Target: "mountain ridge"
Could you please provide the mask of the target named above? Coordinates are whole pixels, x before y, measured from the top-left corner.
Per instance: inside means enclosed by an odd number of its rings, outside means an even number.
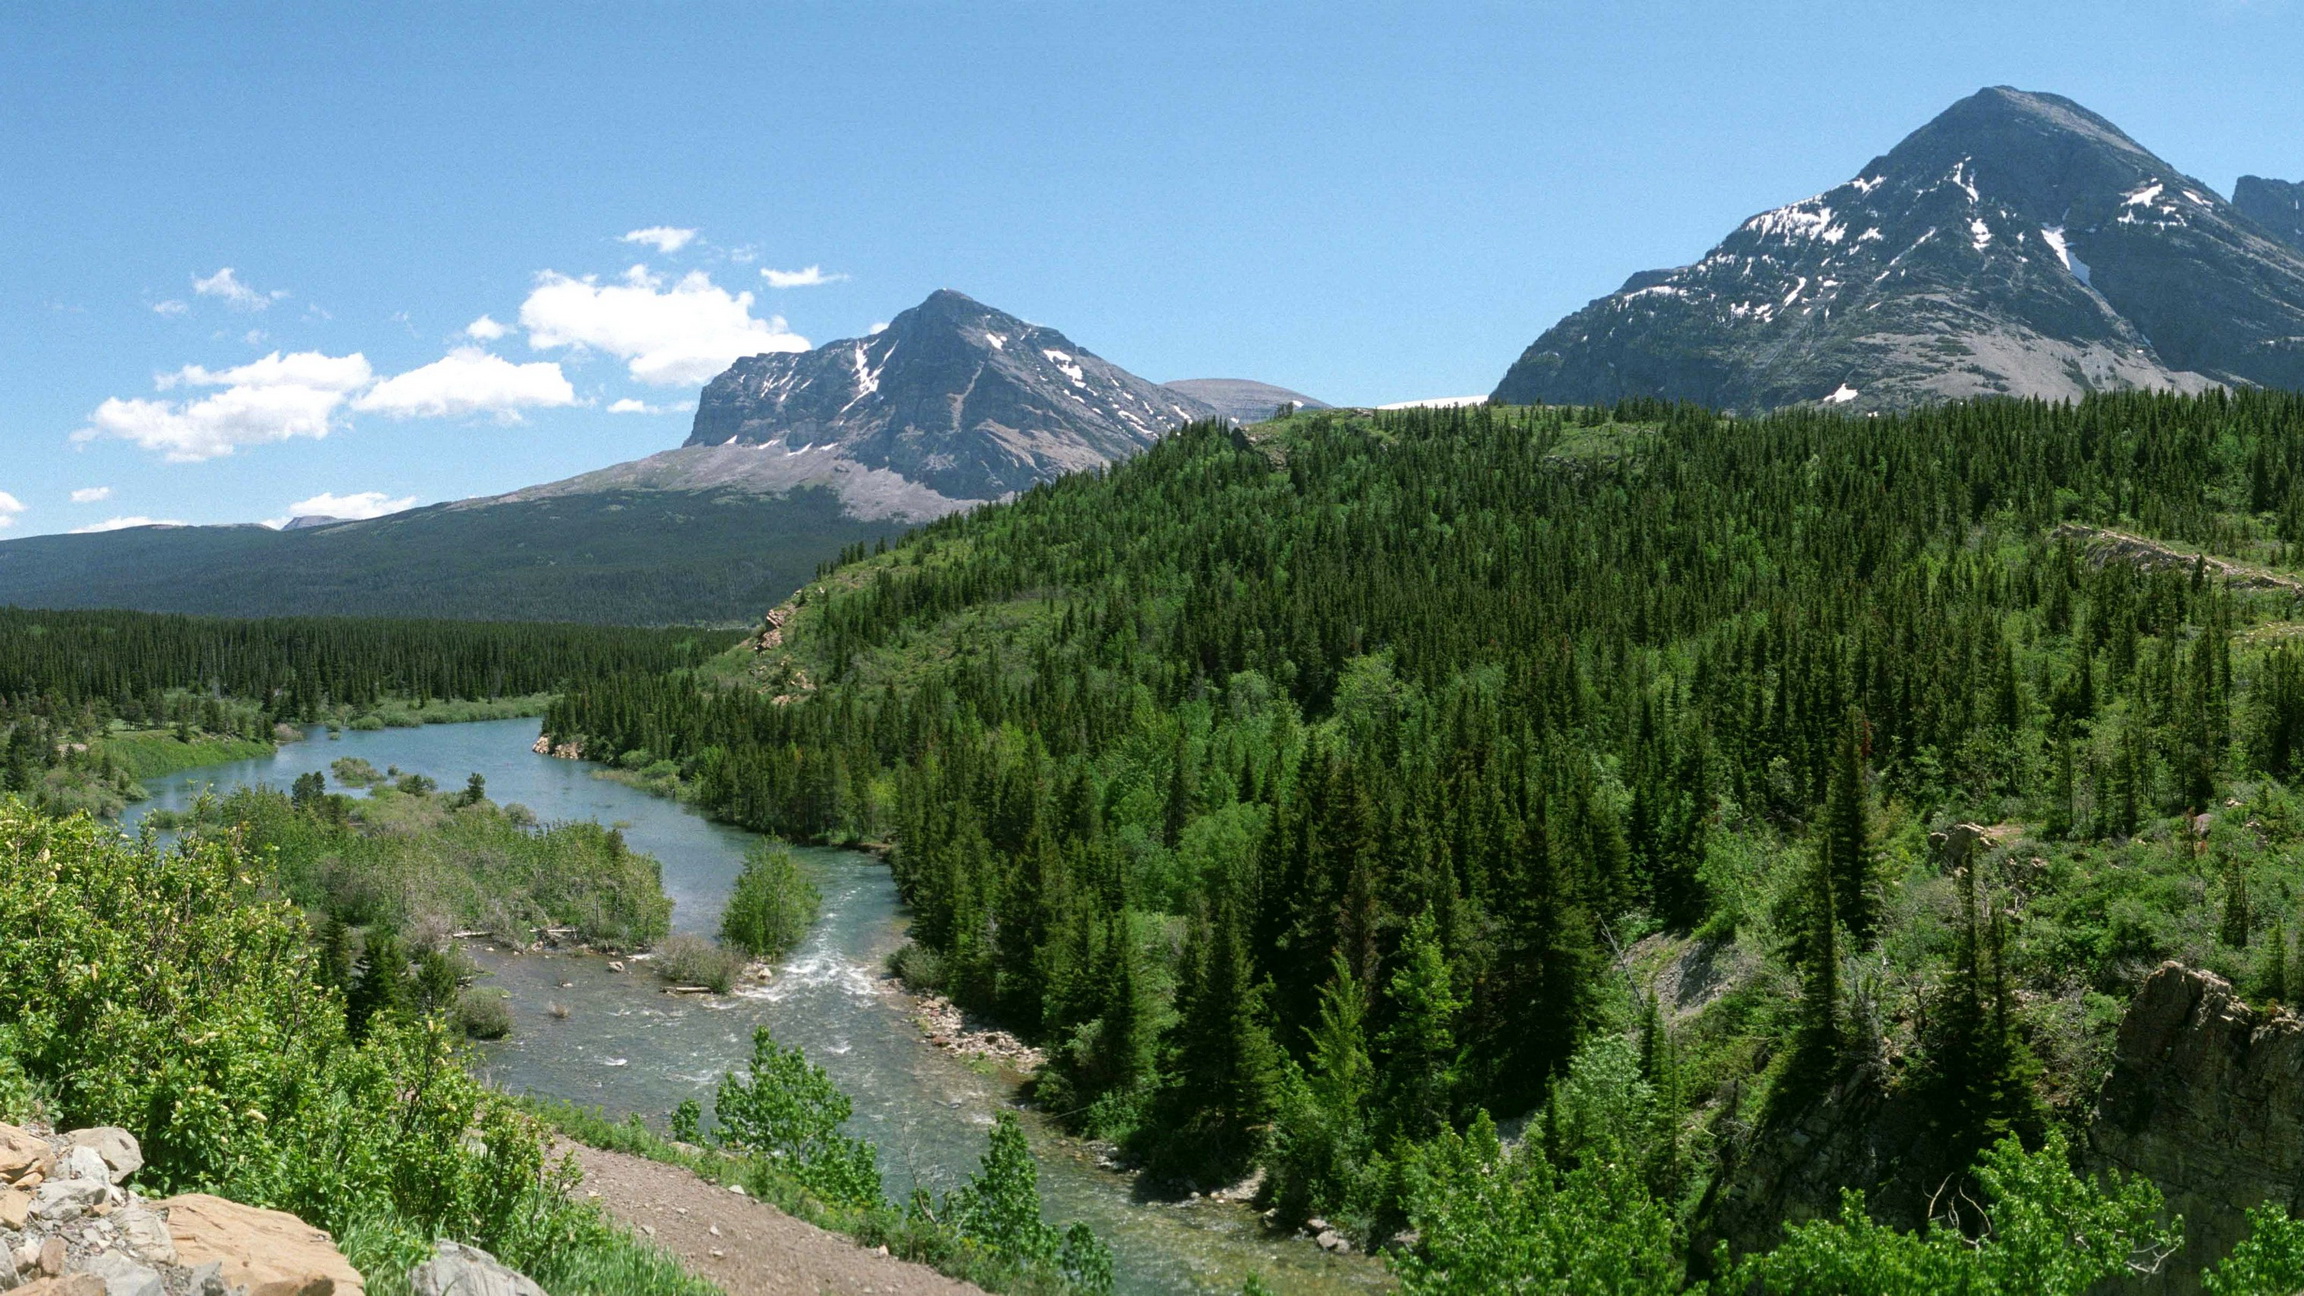
[[[990,499],[1138,453],[1174,425],[1216,414],[1205,404],[1142,379],[1081,347],[1056,329],[1035,325],[944,288],[867,337],[837,340],[805,353],[773,353],[741,358],[704,388],[686,447],[721,445],[781,446],[788,454],[832,452],[866,468],[886,469],[952,499]]]
[[[1506,403],[1580,403],[1650,395],[1744,411],[1809,402],[1871,410],[1986,394],[2068,399],[2097,390],[2145,387],[2198,390],[2220,383],[2304,386],[2304,257],[2097,114],[2064,97],[1993,86],[1959,101],[1833,189],[1749,218],[1697,263],[1632,275],[1621,288],[1562,319],[1527,348],[1492,393]]]

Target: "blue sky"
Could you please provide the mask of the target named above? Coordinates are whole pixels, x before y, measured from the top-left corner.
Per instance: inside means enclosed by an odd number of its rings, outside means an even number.
[[[1690,261],[1746,216],[1835,185],[1958,97],[1997,82],[2071,95],[2223,193],[2242,172],[2304,178],[2304,8],[2280,0],[2189,4],[1317,5],[800,4],[6,6],[0,19],[0,434],[0,538],[63,531],[123,518],[253,522],[327,496],[344,512],[508,490],[671,447],[683,439],[701,377],[756,335],[762,349],[854,336],[944,286],[1045,324],[1145,377],[1252,376],[1349,404],[1485,392],[1542,328],[1638,269]]]

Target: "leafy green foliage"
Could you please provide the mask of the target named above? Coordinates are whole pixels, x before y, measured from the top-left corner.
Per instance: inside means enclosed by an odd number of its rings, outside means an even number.
[[[750,848],[723,915],[721,940],[753,958],[777,959],[798,945],[814,921],[821,903],[821,894],[802,870],[791,850],[782,843],[761,843]]]
[[[631,851],[619,831],[581,820],[538,829],[503,806],[435,792],[404,777],[358,801],[307,798],[303,805],[271,788],[244,788],[194,809],[189,820],[206,831],[238,833],[251,848],[271,854],[276,883],[289,899],[355,926],[375,924],[403,931],[421,926],[479,927],[524,940],[533,926],[574,927],[588,941],[630,948],[652,944],[668,931],[672,903],[662,890],[660,865],[652,857]]]
[[[851,1113],[851,1103],[822,1069],[809,1062],[800,1050],[780,1048],[765,1026],[755,1029],[750,1067],[743,1079],[730,1072],[721,1081],[714,1103],[715,1140],[722,1146],[761,1156],[830,1202],[869,1206],[883,1200],[876,1148],[869,1142],[840,1132]]]
[[[570,1195],[574,1167],[548,1164],[539,1130],[456,1065],[453,1039],[442,1020],[379,1015],[361,1041],[348,1035],[341,1000],[317,977],[319,959],[300,914],[263,889],[264,859],[224,835],[190,835],[178,850],[130,842],[90,820],[45,818],[0,797],[0,927],[13,935],[0,949],[0,1019],[12,1024],[6,1052],[44,1094],[58,1125],[120,1124],[138,1135],[148,1161],[138,1180],[150,1194],[196,1189],[291,1212],[333,1233],[372,1281],[389,1287],[438,1235],[480,1244],[560,1293],[618,1292],[636,1280],[668,1293],[703,1296],[711,1289],[632,1241]]]
[[[2264,1202],[2248,1210],[2249,1234],[2218,1264],[2203,1274],[2203,1284],[2208,1296],[2289,1296],[2304,1286],[2304,1222],[2295,1219],[2277,1202]]]
[[[1723,1290],[1798,1293],[1864,1292],[1887,1296],[1921,1296],[1950,1291],[2033,1296],[2079,1296],[2108,1281],[2156,1271],[2182,1242],[2181,1221],[2163,1222],[2161,1194],[2141,1179],[2094,1181],[2080,1179],[2069,1167],[2069,1149],[2061,1133],[2051,1133],[2038,1152],[2027,1153],[2015,1138],[2005,1138],[1988,1150],[1976,1170],[1984,1204],[1948,1226],[1932,1221],[1918,1233],[1902,1233],[1870,1221],[1857,1194],[1846,1194],[1840,1219],[1790,1226],[1786,1243],[1766,1255],[1750,1258],[1722,1283]]]
[[[1565,1173],[1528,1142],[1506,1150],[1484,1112],[1463,1135],[1450,1130],[1420,1149],[1407,1168],[1407,1211],[1420,1242],[1398,1265],[1404,1291],[1414,1296],[1484,1296],[1489,1293],[1662,1294],[1682,1290],[1681,1274],[1673,1255],[1674,1220],[1651,1198],[1630,1165],[1599,1146]]]

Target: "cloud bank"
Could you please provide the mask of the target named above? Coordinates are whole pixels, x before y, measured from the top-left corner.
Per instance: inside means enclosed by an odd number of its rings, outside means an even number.
[[[396,417],[449,417],[488,412],[512,420],[520,409],[565,407],[576,403],[575,393],[556,362],[514,364],[477,347],[460,349],[440,360],[380,382],[352,402],[356,411],[384,413]]]
[[[25,511],[26,507],[15,496],[0,490],[0,529],[5,529],[13,524],[15,516]]]
[[[810,350],[808,340],[790,331],[782,317],[753,318],[751,292],[732,294],[713,284],[706,273],[697,270],[670,284],[636,264],[619,281],[603,284],[593,277],[578,279],[547,270],[520,309],[520,323],[529,331],[528,344],[540,350],[573,347],[602,351],[624,361],[633,380],[657,386],[696,386],[705,383],[738,358],[768,352],[794,352]]]
[[[175,462],[195,462],[225,456],[246,447],[300,438],[319,439],[336,430],[338,416],[348,408],[398,417],[438,417],[485,413],[513,419],[521,409],[573,405],[576,396],[556,362],[516,365],[473,347],[379,382],[364,355],[330,356],[320,352],[272,353],[260,360],[219,371],[192,364],[155,379],[163,393],[182,387],[221,389],[186,400],[111,398],[102,403],[70,440],[82,444],[101,438],[126,440]]]

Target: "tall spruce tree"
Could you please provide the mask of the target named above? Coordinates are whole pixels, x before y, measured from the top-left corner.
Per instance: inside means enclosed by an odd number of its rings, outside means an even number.
[[[1861,745],[1863,724],[1860,716],[1851,710],[1835,748],[1830,782],[1821,828],[1824,866],[1830,877],[1836,914],[1858,946],[1869,945],[1875,933],[1877,904],[1874,854],[1871,846]]]

